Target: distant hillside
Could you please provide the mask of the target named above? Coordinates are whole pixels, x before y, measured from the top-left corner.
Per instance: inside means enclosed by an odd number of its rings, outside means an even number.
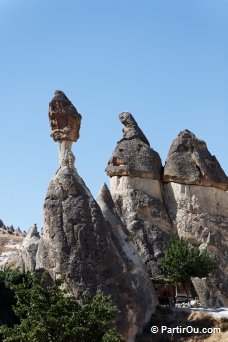
[[[7,266],[8,267],[14,267],[16,266],[17,256],[17,252],[19,249],[26,234],[21,232],[20,228],[16,228],[15,230],[13,226],[7,227],[0,219],[0,269],[2,269]]]

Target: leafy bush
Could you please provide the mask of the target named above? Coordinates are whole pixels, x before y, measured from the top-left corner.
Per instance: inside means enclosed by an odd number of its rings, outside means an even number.
[[[74,297],[61,288],[62,280],[55,280],[52,285],[47,285],[46,274],[40,280],[37,274],[28,274],[23,278],[22,282],[10,285],[11,291],[14,291],[16,300],[13,310],[19,322],[12,327],[5,324],[0,327],[0,332],[2,333],[4,342],[14,342],[18,341],[23,342],[72,342],[88,342],[117,342],[121,340],[115,329],[109,329],[109,324],[115,317],[118,311],[112,304],[109,298],[104,293],[99,293],[93,297],[86,292],[83,298],[83,305],[79,305]]]

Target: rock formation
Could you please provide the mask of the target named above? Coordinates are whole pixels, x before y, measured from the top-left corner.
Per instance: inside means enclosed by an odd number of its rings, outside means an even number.
[[[62,91],[57,90],[52,100],[49,105],[49,119],[52,132],[51,136],[53,137],[54,141],[69,141],[74,142],[78,140],[81,120],[81,116],[73,105]]]
[[[205,143],[197,138],[194,134],[187,130],[179,134],[171,146],[164,169],[164,191],[165,203],[174,228],[177,231],[178,235],[188,239],[191,244],[200,248],[207,248],[217,259],[220,265],[219,270],[215,271],[207,280],[194,279],[193,282],[202,303],[213,306],[228,305],[228,249],[227,245],[228,239],[228,192],[226,191],[228,184],[228,180],[224,172],[215,157],[210,154]]]
[[[170,221],[163,203],[162,184],[161,182],[162,168],[161,160],[159,154],[150,147],[148,141],[144,135],[131,114],[125,112],[120,114],[120,120],[125,126],[123,130],[124,136],[118,143],[108,163],[106,170],[107,174],[111,177],[110,182],[110,191],[118,213],[131,235],[137,249],[146,264],[151,275],[156,276],[160,274],[158,262],[163,253],[164,247],[170,239],[172,232]]]
[[[144,265],[118,215],[114,210],[112,202],[107,201],[110,196],[107,188],[103,188],[100,200],[101,204],[105,197],[104,212],[104,217],[99,206],[78,174],[74,165],[74,158],[71,148],[72,142],[78,138],[81,118],[76,109],[62,92],[57,91],[49,106],[49,116],[53,139],[59,143],[60,167],[49,185],[44,204],[44,223],[40,240],[34,228],[29,233],[23,244],[21,251],[22,268],[33,270],[47,270],[53,279],[59,274],[65,275],[65,284],[79,300],[85,290],[93,294],[99,291],[103,291],[110,295],[114,303],[120,311],[117,321],[117,328],[127,341],[133,341],[135,334],[141,331],[144,324],[149,320],[157,301],[153,286]],[[37,253],[34,252],[38,246]],[[117,225],[113,224],[114,220]],[[34,262],[35,253],[36,261]]]
[[[161,179],[162,168],[161,161],[159,154],[151,148],[147,139],[141,130],[138,126],[135,120],[131,114],[127,112],[120,113],[120,120],[125,126],[123,130],[124,136],[117,144],[117,146],[114,151],[106,169],[106,173],[111,177],[116,176],[126,176],[144,178],[149,178],[159,180]]]
[[[36,256],[40,240],[40,235],[35,224],[34,226],[29,229],[27,234],[23,241],[23,242],[20,248],[19,253],[18,265],[22,272],[34,271],[36,266]]]
[[[205,142],[196,138],[194,134],[188,130],[181,131],[177,137],[173,142],[169,151],[165,166],[163,178],[164,182],[174,182],[184,184],[191,184],[208,186],[217,188],[223,190],[228,190],[228,181],[226,176],[215,156],[212,156],[208,150]]]
[[[52,100],[49,105],[49,119],[52,132],[51,137],[52,135],[53,140],[58,142],[59,148],[59,161],[60,165],[66,164],[73,167],[74,161],[74,156],[71,151],[72,143],[78,140],[79,136],[79,132],[81,123],[81,116],[73,105],[62,91],[57,90]]]
[[[45,198],[44,209],[44,227],[40,238],[35,227],[30,230],[20,249],[19,264],[23,271],[46,270],[54,279],[59,273],[65,275],[65,284],[79,300],[85,290],[94,294],[98,291],[104,291],[110,296],[120,312],[117,321],[117,327],[127,341],[133,341],[136,334],[150,318],[156,304],[156,296],[147,271],[154,277],[160,275],[159,262],[165,247],[173,236],[183,236],[193,245],[201,249],[206,248],[213,253],[221,266],[207,279],[192,279],[203,305],[227,305],[228,291],[228,254],[227,250],[228,232],[228,183],[227,178],[216,158],[210,154],[205,143],[188,130],[181,132],[171,146],[165,166],[164,173],[159,154],[151,148],[147,139],[131,114],[127,112],[120,113],[120,120],[124,126],[123,131],[123,138],[119,140],[105,170],[110,177],[110,192],[106,185],[103,186],[96,202],[74,166],[75,159],[71,150],[73,142],[79,138],[81,116],[63,92],[57,90],[49,106],[49,116],[53,139],[59,144],[59,169],[51,181]],[[3,227],[4,234],[22,234],[19,230],[13,231]]]

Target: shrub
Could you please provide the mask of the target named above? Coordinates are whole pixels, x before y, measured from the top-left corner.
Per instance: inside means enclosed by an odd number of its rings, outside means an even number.
[[[11,284],[10,289],[15,292],[16,303],[13,308],[14,313],[18,318],[19,322],[13,326],[1,325],[0,332],[2,333],[4,342],[14,342],[18,341],[23,342],[78,342],[98,342],[102,341],[106,342],[117,341],[121,340],[115,329],[109,329],[109,324],[115,317],[118,311],[112,304],[109,298],[104,293],[98,293],[93,297],[87,293],[84,294],[83,301],[83,305],[79,305],[75,298],[65,291],[61,289],[62,280],[55,280],[52,285],[47,285],[47,274],[40,280],[37,274],[27,274],[19,284]]]

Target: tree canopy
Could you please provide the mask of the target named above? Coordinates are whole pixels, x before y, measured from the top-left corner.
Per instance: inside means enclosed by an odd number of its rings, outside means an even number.
[[[166,275],[174,282],[178,282],[189,281],[193,277],[197,277],[201,278],[206,277],[215,269],[218,267],[218,264],[207,250],[200,251],[199,248],[191,246],[186,239],[182,238],[172,240],[170,244],[166,249],[163,258],[161,258],[160,265]]]
[[[121,341],[120,337],[115,329],[110,329],[110,324],[118,312],[117,308],[113,306],[111,300],[103,293],[99,293],[92,297],[89,293],[85,293],[82,300],[83,304],[81,306],[72,295],[61,289],[62,280],[55,280],[52,285],[48,284],[45,274],[40,281],[38,274],[28,274],[19,282],[8,282],[8,285],[15,295],[15,304],[13,307],[14,314],[18,318],[18,322],[12,326],[5,324],[0,325],[0,331],[3,337],[3,342],[56,342],[82,342],[80,341],[89,342],[116,342]]]

